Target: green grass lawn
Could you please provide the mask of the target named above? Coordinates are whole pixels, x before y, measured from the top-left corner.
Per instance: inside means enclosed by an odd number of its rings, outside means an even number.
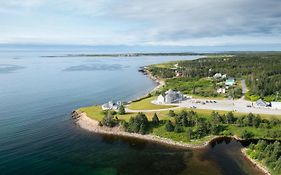
[[[177,106],[169,105],[156,105],[151,103],[151,101],[156,99],[156,97],[148,97],[150,98],[146,98],[136,102],[132,102],[132,103],[128,105],[128,108],[134,110],[147,110],[160,109],[164,109],[176,107]]]
[[[101,121],[104,115],[102,111],[102,110],[101,106],[91,106],[87,107],[84,107],[79,109],[79,111],[84,112],[88,115],[87,116],[91,118],[96,120]],[[198,114],[199,116],[203,116],[207,118],[210,116],[213,111],[212,110],[196,109],[184,108],[180,108],[175,110],[173,110],[177,113],[181,111],[182,110],[190,111],[192,110]],[[156,112],[160,120],[173,120],[168,115],[169,110],[165,111]],[[116,114],[119,119],[123,119],[127,121],[129,121],[129,118],[132,116],[136,115],[136,113],[127,113],[124,115],[120,115]],[[268,119],[275,118],[280,119],[281,117],[281,115],[273,115],[261,114],[260,116],[263,118]],[[147,112],[145,113],[150,121],[153,116],[154,112]],[[240,113],[234,112],[234,115],[238,117],[244,115],[246,115],[246,113]],[[222,114],[226,114],[230,111],[215,111],[222,115]]]
[[[200,139],[190,140],[187,139],[187,129],[189,128],[182,127],[183,131],[179,133],[173,132],[167,132],[165,128],[165,125],[163,125],[156,128],[153,128],[152,134],[158,136],[165,138],[166,138],[170,139],[174,141],[186,143],[193,144],[201,144],[209,140],[215,136],[210,136],[204,137]]]

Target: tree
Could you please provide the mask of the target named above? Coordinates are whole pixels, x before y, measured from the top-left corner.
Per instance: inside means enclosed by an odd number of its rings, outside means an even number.
[[[193,133],[191,128],[190,127],[187,131],[187,139],[190,140],[192,139],[192,135]]]
[[[248,139],[254,136],[253,133],[246,130],[243,130],[241,134],[241,137],[244,139]]]
[[[178,133],[182,132],[182,129],[180,125],[178,124],[176,124],[174,128],[174,132]]]
[[[158,124],[159,126],[159,122],[160,122],[158,117],[156,113],[154,113],[152,120],[153,125],[157,126]]]
[[[108,111],[107,115],[104,116],[101,122],[102,125],[109,127],[113,127],[118,124],[118,122],[115,118],[114,120],[114,116],[109,112]]]
[[[147,129],[145,125],[145,124],[142,123],[140,126],[140,128],[139,133],[143,135],[146,133]]]
[[[128,132],[131,132],[144,134],[148,132],[149,127],[149,123],[147,118],[145,114],[141,113],[138,113],[135,117],[131,117],[129,120],[128,126],[127,129]]]
[[[226,116],[226,123],[229,124],[235,123],[234,122],[235,119],[234,116],[232,112],[228,112]]]
[[[165,125],[166,131],[170,132],[174,131],[174,127],[171,121],[169,120],[168,120]]]
[[[126,113],[125,109],[123,105],[121,105],[118,110],[118,112],[120,115],[124,115]]]

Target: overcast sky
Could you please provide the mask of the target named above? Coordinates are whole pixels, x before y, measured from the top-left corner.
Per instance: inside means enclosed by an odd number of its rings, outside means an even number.
[[[185,46],[212,46],[227,45],[260,44],[281,44],[281,0],[0,0],[0,43],[45,43],[68,44],[111,45],[162,45]]]

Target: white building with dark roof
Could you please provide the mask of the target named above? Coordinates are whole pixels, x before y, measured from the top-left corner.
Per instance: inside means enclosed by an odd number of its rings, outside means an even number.
[[[117,101],[115,104],[113,101],[109,101],[109,102],[102,105],[102,110],[115,110],[119,109],[119,108],[122,104],[122,102],[121,101]]]
[[[267,107],[268,105],[266,102],[261,99],[260,99],[256,101],[256,106],[259,107]]]
[[[182,101],[183,99],[184,101],[184,95],[179,91],[174,91],[170,89],[171,90],[166,91],[165,94],[162,94],[157,97],[156,103],[159,104],[163,104],[178,103]]]

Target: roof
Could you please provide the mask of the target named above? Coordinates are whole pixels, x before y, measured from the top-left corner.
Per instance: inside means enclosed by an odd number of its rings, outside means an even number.
[[[259,106],[267,106],[267,103],[261,99],[260,99],[256,101],[256,104]]]

